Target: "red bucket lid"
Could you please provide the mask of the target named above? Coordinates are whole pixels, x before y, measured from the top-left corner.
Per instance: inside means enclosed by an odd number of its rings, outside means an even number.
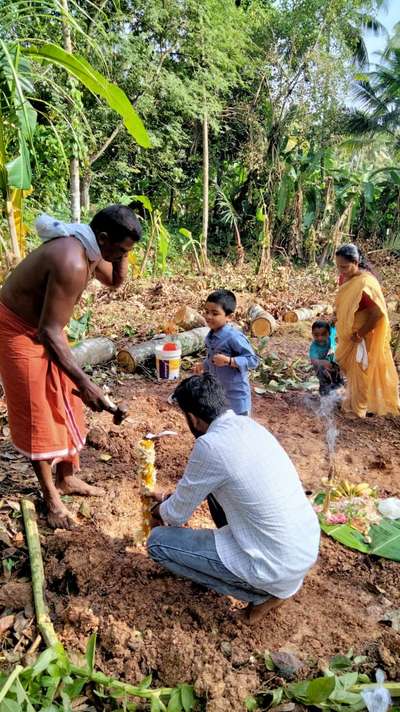
[[[173,351],[178,349],[178,347],[176,343],[172,342],[168,342],[164,344],[163,349],[163,350],[168,351]]]

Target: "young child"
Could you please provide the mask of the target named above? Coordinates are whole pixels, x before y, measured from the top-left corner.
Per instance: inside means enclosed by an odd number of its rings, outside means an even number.
[[[251,393],[248,374],[248,370],[256,368],[258,364],[258,359],[245,335],[230,324],[236,309],[236,298],[232,291],[219,288],[208,296],[205,307],[205,318],[210,331],[205,340],[207,351],[207,356],[204,362],[196,365],[194,371],[199,374],[205,371],[214,375],[224,387],[229,406],[237,415],[249,415],[251,410]]]
[[[320,320],[314,322],[312,326],[312,331],[313,341],[309,350],[309,357],[320,383],[319,391],[321,396],[329,395],[332,391],[343,385],[343,381],[338,364],[335,361],[335,328],[325,321]]]

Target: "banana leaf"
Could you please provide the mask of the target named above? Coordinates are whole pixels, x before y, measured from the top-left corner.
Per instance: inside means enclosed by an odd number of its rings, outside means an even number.
[[[328,525],[321,521],[320,524],[322,531],[347,547],[367,554],[381,557],[400,562],[400,521],[395,521],[384,518],[378,525],[372,525],[369,534],[371,539],[371,543],[367,543],[364,536],[358,531],[347,524],[333,525]]]
[[[104,99],[110,107],[118,113],[122,118],[126,128],[140,146],[147,148],[151,147],[150,139],[142,122],[125,93],[120,87],[108,81],[106,77],[96,70],[81,56],[70,54],[57,45],[49,44],[39,47],[30,46],[22,48],[22,52],[32,60],[43,61],[63,68],[73,77],[82,83],[88,90]]]

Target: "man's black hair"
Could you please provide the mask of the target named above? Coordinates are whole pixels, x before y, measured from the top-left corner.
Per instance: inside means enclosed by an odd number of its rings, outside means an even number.
[[[222,414],[227,408],[225,392],[222,386],[216,378],[210,374],[207,373],[202,375],[195,375],[185,379],[176,387],[173,398],[184,413],[191,413],[205,422],[209,424]]]
[[[110,241],[115,243],[120,242],[129,236],[134,242],[138,242],[141,238],[142,230],[140,223],[135,214],[129,207],[118,204],[113,204],[99,211],[93,218],[89,224],[96,235],[102,232],[107,233]]]
[[[329,322],[322,320],[316,320],[312,325],[312,331],[313,333],[315,329],[323,329],[327,330],[328,334],[330,333],[331,326]]]
[[[233,292],[229,290],[223,289],[219,289],[214,291],[208,296],[206,301],[219,305],[227,316],[235,312],[237,303],[236,298]]]

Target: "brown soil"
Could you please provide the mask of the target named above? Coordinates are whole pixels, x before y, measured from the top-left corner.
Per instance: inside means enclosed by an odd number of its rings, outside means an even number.
[[[234,619],[235,608],[241,604],[168,574],[148,559],[145,550],[132,545],[140,522],[135,453],[136,442],[149,431],[177,430],[178,436],[164,439],[157,444],[158,485],[161,490],[170,491],[180,477],[193,442],[181,413],[166,402],[172,388],[141,377],[128,377],[105,369],[96,373],[99,381],[109,385],[114,398],[128,401],[131,415],[120,427],[113,426],[109,414],[87,414],[90,427],[88,445],[82,457],[82,478],[106,488],[105,498],[85,500],[71,497],[68,505],[76,513],[81,525],[76,531],[50,531],[41,517],[41,526],[48,601],[57,632],[68,649],[83,653],[88,636],[98,630],[97,666],[106,672],[136,682],[151,672],[155,684],[172,685],[184,681],[193,682],[198,693],[206,699],[208,712],[242,711],[244,698],[271,678],[262,661],[265,650],[281,650],[293,653],[302,661],[302,674],[316,674],[331,656],[354,648],[355,654],[368,654],[371,669],[379,664],[393,680],[400,665],[398,634],[380,622],[387,610],[400,607],[399,564],[353,552],[323,536],[320,557],[299,594],[252,629]],[[298,392],[253,397],[254,417],[272,431],[294,460],[306,490],[316,491],[327,470],[323,425],[313,410],[318,397]],[[396,419],[372,418],[350,423],[339,415],[338,464],[343,475],[353,482],[365,481],[378,486],[381,493],[400,496],[399,461],[400,427]],[[37,493],[35,481],[23,459],[12,459],[5,429],[0,447],[0,478],[5,508],[23,494]],[[302,329],[275,336],[270,343],[271,350],[290,357],[305,353],[308,344]],[[192,526],[212,526],[204,504],[193,516]],[[1,537],[9,557],[19,547]],[[110,309],[109,303],[99,307],[99,324]],[[19,573],[27,575],[26,554]],[[26,591],[21,588],[21,605],[26,603]],[[9,613],[6,602],[0,602]]]

